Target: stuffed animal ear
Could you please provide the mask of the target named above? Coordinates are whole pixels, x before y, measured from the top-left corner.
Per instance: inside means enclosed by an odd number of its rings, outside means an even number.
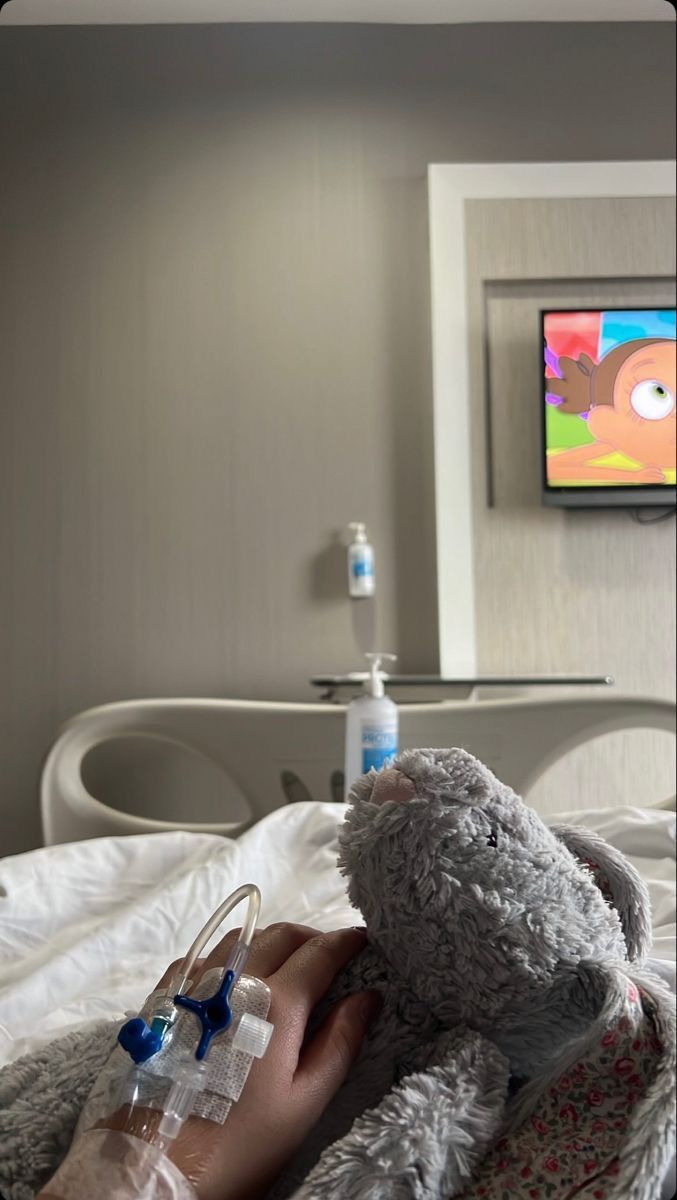
[[[601,836],[586,828],[566,825],[553,825],[550,829],[566,846],[572,855],[589,869],[605,900],[618,912],[626,941],[629,961],[642,961],[650,949],[652,937],[650,900],[647,887],[636,870],[620,851],[609,845]]]

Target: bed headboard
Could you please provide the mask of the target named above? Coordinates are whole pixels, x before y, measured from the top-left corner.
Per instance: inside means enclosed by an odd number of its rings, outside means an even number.
[[[269,812],[295,799],[336,800],[343,768],[345,708],[337,705],[198,699],[167,699],[123,702],[89,710],[73,718],[61,731],[47,758],[40,783],[44,842],[48,844],[100,836],[184,828],[235,836]],[[400,748],[461,745],[488,764],[502,780],[525,797],[545,771],[572,749],[599,736],[619,730],[645,728],[675,732],[675,706],[668,701],[609,695],[400,705]],[[116,759],[115,746],[125,746],[125,753]],[[185,768],[189,758],[197,769],[192,773]]]

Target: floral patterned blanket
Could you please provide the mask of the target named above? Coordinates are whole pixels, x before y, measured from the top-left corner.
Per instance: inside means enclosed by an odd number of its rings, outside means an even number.
[[[629,981],[623,1008],[595,1045],[549,1087],[526,1122],[518,1130],[498,1141],[463,1194],[465,1200],[607,1200],[613,1180],[619,1173],[619,1150],[627,1139],[634,1110],[648,1091],[660,1065],[663,1049],[654,1024],[655,1005],[648,993]]]

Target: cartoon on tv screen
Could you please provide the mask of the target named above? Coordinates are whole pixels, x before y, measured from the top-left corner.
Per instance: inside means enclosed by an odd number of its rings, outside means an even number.
[[[579,487],[675,484],[676,448],[676,330],[674,309],[544,312],[546,477],[548,485],[556,487]]]

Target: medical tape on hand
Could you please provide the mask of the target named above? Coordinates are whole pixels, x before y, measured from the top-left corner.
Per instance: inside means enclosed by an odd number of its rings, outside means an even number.
[[[145,1107],[161,1111],[180,1064],[194,1056],[201,1030],[196,1015],[181,1008],[176,1023],[167,1031],[161,1051],[141,1065],[135,1066],[123,1048],[116,1046],[87,1100],[78,1124],[78,1133],[90,1128],[133,1099],[135,1107]],[[253,1056],[232,1046],[233,1037],[243,1013],[247,1013],[265,1020],[270,1008],[270,990],[262,980],[242,975],[230,994],[232,1020],[228,1028],[214,1037],[205,1061],[206,1071],[202,1090],[197,1091],[189,1113],[223,1125],[234,1102],[239,1099],[253,1062]],[[205,973],[190,994],[197,999],[205,999],[212,995],[223,977],[222,969],[214,969]],[[163,992],[154,992],[146,1000],[139,1015],[149,1020]]]
[[[110,1200],[186,1200],[196,1200],[196,1191],[178,1168],[160,1149],[126,1133],[104,1129],[95,1129],[88,1132],[75,1142],[68,1155],[46,1187],[48,1194],[63,1200],[90,1200],[97,1196]]]

